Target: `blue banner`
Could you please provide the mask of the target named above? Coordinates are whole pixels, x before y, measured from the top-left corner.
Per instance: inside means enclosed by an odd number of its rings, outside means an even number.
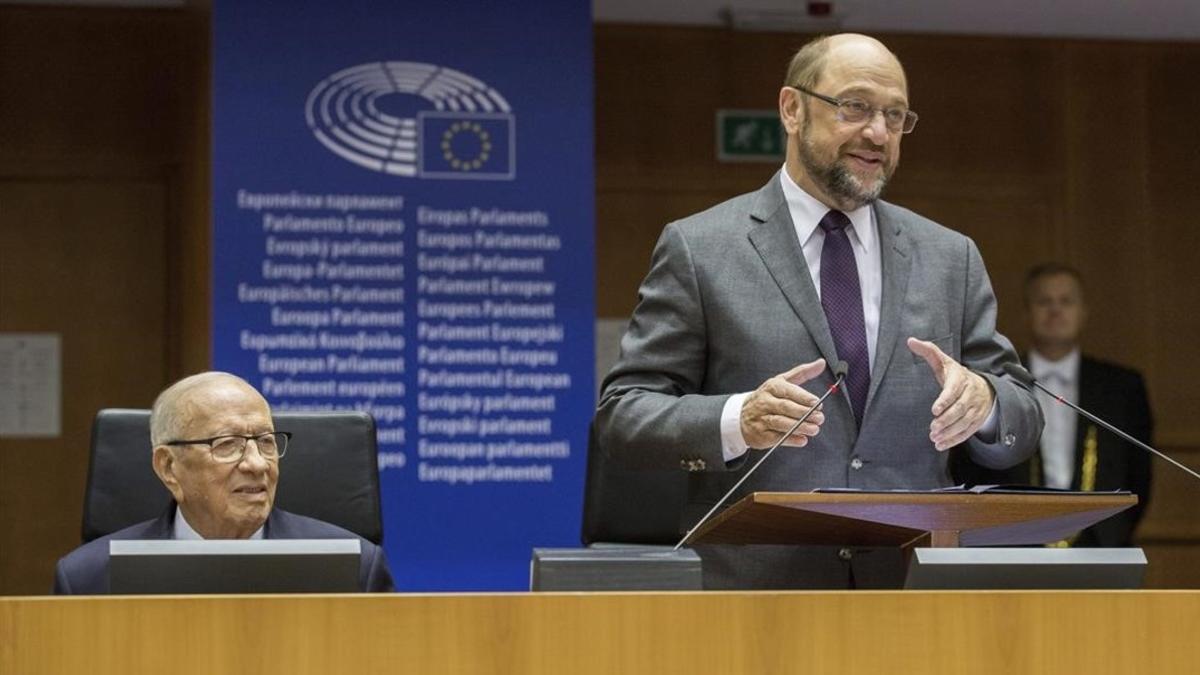
[[[276,410],[364,410],[376,416],[387,553],[400,590],[515,590],[527,588],[531,547],[578,545],[587,426],[594,403],[594,213],[591,3],[587,2],[309,2],[213,0],[213,364],[254,382]]]

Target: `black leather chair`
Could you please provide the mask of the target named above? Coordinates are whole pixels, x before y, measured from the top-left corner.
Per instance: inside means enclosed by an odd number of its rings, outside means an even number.
[[[274,415],[276,429],[294,433],[286,454],[281,460],[275,507],[336,524],[380,545],[383,536],[377,458],[376,430],[373,418],[360,412],[279,412]],[[133,409],[107,409],[99,411],[93,423],[90,461],[83,512],[82,537],[84,543],[161,514],[172,497],[151,468],[150,411]]]
[[[688,474],[681,470],[650,471],[625,469],[615,465],[596,441],[594,429],[589,429],[588,454],[581,539],[583,544],[588,546],[613,544],[674,545],[682,537],[681,518],[686,503]]]

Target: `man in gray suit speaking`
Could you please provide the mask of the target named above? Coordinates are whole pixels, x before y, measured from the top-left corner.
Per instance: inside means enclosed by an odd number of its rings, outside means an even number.
[[[834,380],[828,364],[848,363],[846,383],[734,496],[753,491],[799,491],[822,487],[931,489],[950,485],[946,451],[959,446],[978,464],[999,469],[1018,463],[1033,453],[1044,421],[1032,392],[1003,374],[1003,364],[1019,362],[1010,342],[995,330],[996,302],[980,254],[971,239],[878,198],[898,163],[902,136],[913,130],[918,116],[909,109],[905,72],[894,54],[872,37],[846,34],[814,40],[795,54],[778,98],[787,137],[786,165],[763,188],[668,225],[660,237],[617,363],[605,380],[595,422],[599,446],[622,465],[646,468],[676,467],[689,471],[689,502],[680,527],[689,527],[737,481],[761,451],[784,434]],[[704,561],[705,586],[711,588],[860,587],[896,583],[902,571],[895,552],[780,546],[696,546]]]

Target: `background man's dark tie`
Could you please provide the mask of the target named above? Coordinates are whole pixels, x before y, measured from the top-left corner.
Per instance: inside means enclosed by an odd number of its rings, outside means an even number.
[[[847,362],[848,370],[845,384],[858,425],[861,426],[870,382],[870,366],[867,346],[861,288],[854,255],[846,229],[851,223],[842,211],[830,210],[819,223],[825,234],[821,257],[820,285],[822,306],[832,333],[838,358]]]

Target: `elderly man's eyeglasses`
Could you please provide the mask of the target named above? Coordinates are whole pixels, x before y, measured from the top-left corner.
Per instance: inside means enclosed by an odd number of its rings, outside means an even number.
[[[887,108],[877,108],[870,105],[867,101],[856,98],[839,99],[816,93],[800,86],[793,86],[794,89],[834,106],[838,109],[837,116],[839,120],[851,124],[858,124],[872,119],[876,111],[881,112],[887,128],[890,132],[907,134],[913,130],[918,120],[918,115],[914,112],[901,107]]]
[[[163,444],[169,446],[207,445],[214,460],[224,463],[240,462],[244,455],[249,442],[253,439],[260,455],[265,459],[272,461],[282,458],[285,454],[292,434],[283,430],[254,435],[226,435],[203,439],[170,441]]]

